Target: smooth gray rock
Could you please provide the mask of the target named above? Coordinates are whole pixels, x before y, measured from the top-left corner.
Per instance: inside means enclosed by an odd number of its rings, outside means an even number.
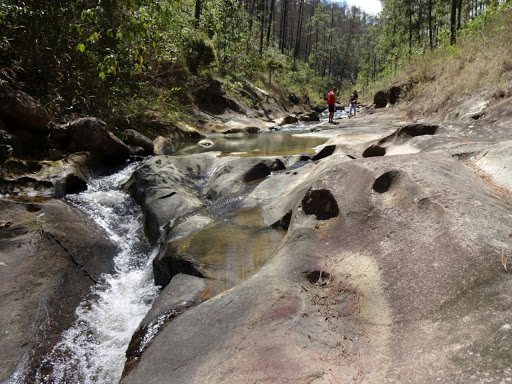
[[[67,126],[70,132],[70,140],[69,149],[71,152],[84,151],[89,151],[100,154],[106,159],[117,162],[127,159],[130,153],[128,146],[124,143],[108,130],[107,124],[102,120],[92,117],[85,117],[68,123]]]
[[[139,329],[146,327],[149,323],[160,315],[178,306],[181,307],[185,307],[188,305],[192,305],[196,302],[198,302],[200,294],[204,291],[207,286],[207,280],[197,277],[184,274],[177,274],[172,278],[170,282],[163,290],[153,304],[150,310],[141,322]]]
[[[122,132],[126,138],[126,143],[129,145],[143,148],[146,154],[153,154],[153,141],[144,135],[132,129],[127,129]]]
[[[143,208],[145,219],[145,231],[149,239],[154,242],[161,236],[160,228],[184,215],[192,212],[203,206],[197,191],[201,189],[206,181],[208,174],[217,161],[215,154],[202,154],[192,156],[182,157],[156,156],[147,162],[133,174],[124,187],[130,194]]]
[[[149,377],[156,382],[210,383],[245,382],[275,383],[287,378],[298,380],[321,376],[334,377],[336,382],[350,382],[355,376],[369,383],[428,382],[464,383],[506,380],[512,374],[507,330],[510,326],[512,280],[501,264],[500,253],[508,247],[512,218],[508,201],[497,198],[471,169],[450,156],[436,153],[420,153],[410,155],[377,157],[348,161],[342,156],[331,156],[318,162],[308,179],[306,192],[292,190],[273,200],[276,205],[287,200],[292,212],[288,233],[281,247],[258,273],[240,285],[187,311],[165,327],[142,355],[137,366],[122,379],[123,384],[145,383]]]
[[[85,190],[86,181],[92,177],[96,172],[104,167],[104,163],[102,157],[96,153],[82,152],[63,157],[61,153],[60,159],[52,161],[34,161],[9,158],[0,168],[0,193],[18,195],[37,191],[39,195],[49,197],[61,197],[68,193],[73,193],[77,192],[77,185],[81,185],[80,190]]]
[[[49,118],[46,112],[40,103],[35,99],[29,95],[21,91],[11,89],[5,85],[0,84],[0,118],[6,122],[11,129],[15,131],[20,128],[26,129],[32,132],[45,133],[49,132],[48,124]]]
[[[153,153],[156,155],[171,155],[174,150],[173,144],[171,139],[160,136],[159,136],[153,140]]]

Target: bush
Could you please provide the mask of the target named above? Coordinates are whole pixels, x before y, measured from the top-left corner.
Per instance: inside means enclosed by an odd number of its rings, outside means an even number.
[[[200,70],[207,69],[218,61],[217,60],[215,49],[213,45],[205,35],[196,33],[186,37],[184,42],[183,53],[186,64],[192,73],[197,74]]]

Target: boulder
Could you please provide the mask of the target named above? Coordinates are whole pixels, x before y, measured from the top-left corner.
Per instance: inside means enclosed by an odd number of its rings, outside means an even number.
[[[320,115],[319,113],[315,111],[311,111],[300,116],[300,119],[301,121],[310,122],[320,121]]]
[[[35,369],[39,367],[43,358],[59,340],[62,332],[71,326],[75,318],[75,309],[103,273],[114,273],[113,259],[117,252],[103,231],[78,210],[60,201],[52,201],[32,203],[20,203],[0,199],[0,295],[2,306],[0,313],[0,322],[2,326],[2,336],[0,342],[2,357],[0,364],[0,381],[4,383],[32,382]]]
[[[82,152],[54,159],[53,161],[34,161],[11,158],[4,162],[0,169],[0,194],[10,194],[17,195],[26,193],[33,194],[36,190],[38,195],[50,197],[61,197],[68,193],[75,193],[86,189],[86,181],[96,174],[99,170],[104,170],[104,163],[100,155],[86,152]]]
[[[10,145],[0,144],[0,165],[4,163],[11,155],[13,151],[12,147]]]
[[[144,226],[146,234],[151,241],[156,242],[161,234],[161,228],[184,215],[189,214],[203,206],[197,192],[203,187],[209,171],[216,160],[215,154],[203,154],[184,157],[155,156],[134,172],[132,176],[124,186],[125,190],[141,205],[144,213]]]
[[[128,146],[124,143],[108,130],[107,124],[102,120],[92,117],[85,117],[71,122],[67,124],[67,128],[70,132],[70,143],[68,148],[71,152],[84,151],[89,151],[100,154],[106,159],[110,161],[116,162],[124,160],[128,157],[130,152]]]
[[[132,129],[127,129],[122,132],[124,133],[126,139],[125,140],[127,144],[132,146],[139,147],[143,148],[146,154],[153,154],[153,141],[144,135]]]
[[[299,102],[300,101],[298,96],[294,93],[289,93],[288,96],[288,100],[293,104],[298,104]]]
[[[286,125],[289,124],[294,124],[298,122],[298,118],[294,115],[287,115],[283,117],[280,117],[282,118],[276,120],[277,125],[280,126]]]
[[[215,143],[211,140],[207,139],[203,139],[198,142],[198,145],[204,148],[209,148],[213,146],[214,144]]]
[[[159,136],[153,140],[153,153],[156,155],[170,155],[174,152],[174,148],[172,140],[168,138],[160,136]]]
[[[4,120],[10,128],[11,131],[16,132],[20,127],[31,132],[42,133],[49,133],[49,127],[48,129],[49,118],[46,112],[42,106],[36,99],[21,91],[11,89],[5,85],[0,84],[0,119]]]
[[[0,130],[0,164],[3,164],[11,155],[13,151],[13,148],[16,142],[16,140],[15,136],[3,130]]]
[[[201,294],[208,285],[205,279],[184,274],[177,274],[172,279],[169,285],[165,288],[154,302],[152,307],[140,324],[133,336],[126,352],[127,360],[123,374],[127,375],[131,368],[135,366],[139,357],[149,345],[157,331],[178,316],[185,310],[199,303]]]
[[[234,98],[226,94],[226,93],[223,89],[223,83],[219,80],[215,79],[201,86],[193,92],[193,94],[200,109],[216,115],[222,115],[228,110],[243,113],[246,108]]]
[[[377,108],[384,108],[389,104],[394,105],[399,101],[400,97],[404,95],[405,88],[404,85],[399,84],[395,84],[383,90],[379,90],[374,96],[374,103]]]
[[[384,90],[378,90],[374,96],[374,103],[376,108],[384,108],[387,106],[388,102],[388,96]]]

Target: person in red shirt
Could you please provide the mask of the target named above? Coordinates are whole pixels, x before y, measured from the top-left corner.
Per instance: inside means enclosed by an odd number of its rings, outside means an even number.
[[[327,103],[329,111],[329,123],[334,123],[333,119],[335,110],[337,88],[334,88],[328,95]]]

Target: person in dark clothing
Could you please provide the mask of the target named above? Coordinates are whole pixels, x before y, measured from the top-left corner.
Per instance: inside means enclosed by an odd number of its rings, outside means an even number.
[[[334,123],[333,119],[335,110],[336,110],[335,106],[336,102],[336,96],[337,88],[334,88],[328,95],[327,103],[329,111],[329,123]]]
[[[349,111],[349,118],[352,117],[352,110],[353,112],[353,117],[356,117],[358,95],[356,90],[355,89],[350,97],[349,106],[350,106]]]

